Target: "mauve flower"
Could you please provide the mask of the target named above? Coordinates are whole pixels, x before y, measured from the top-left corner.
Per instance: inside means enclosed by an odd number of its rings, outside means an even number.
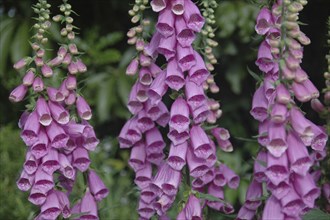
[[[63,217],[65,218],[69,218],[71,216],[70,203],[68,196],[63,192],[62,191],[54,190],[55,193],[57,197],[61,208],[60,207]]]
[[[33,154],[29,151],[27,151],[24,164],[23,167],[25,172],[29,175],[31,175],[35,173],[38,167],[38,161]]]
[[[188,146],[187,142],[184,142],[184,143],[176,145],[172,144],[170,148],[170,150],[167,162],[173,169],[180,171],[186,163],[186,157]]]
[[[184,207],[185,213],[185,217],[188,219],[201,220],[202,218],[202,209],[200,204],[199,199],[197,199],[194,195],[190,195],[186,204],[185,209]]]
[[[53,75],[53,71],[48,65],[44,64],[41,68],[41,72],[43,75],[43,76],[48,78],[52,76]]]
[[[159,12],[166,8],[167,2],[166,0],[152,0],[150,3],[151,6],[153,11],[155,12]]]
[[[85,194],[81,201],[80,209],[80,213],[85,213],[80,216],[81,219],[93,219],[98,220],[97,206],[96,202],[94,198],[90,192],[89,189],[87,189]]]
[[[272,196],[277,197],[275,198],[279,200],[281,199],[288,194],[291,189],[291,187],[289,181],[290,180],[286,180],[281,182],[277,185],[273,184],[270,180],[267,184],[267,189],[271,191],[272,192]]]
[[[151,84],[153,79],[152,80],[152,75],[149,69],[150,68],[142,67],[139,72],[139,79],[140,83],[146,86],[150,85]]]
[[[202,57],[195,51],[194,52],[194,57],[196,60],[196,65],[195,65],[191,68],[190,68],[188,73],[189,75],[189,80],[193,82],[199,86],[207,79],[210,74],[205,66],[205,63]]]
[[[156,127],[150,130],[145,133],[145,142],[147,155],[149,154],[158,153],[162,151],[165,146],[165,143],[159,130]]]
[[[134,58],[128,66],[126,70],[126,75],[134,75],[138,72],[139,62],[137,58],[135,58],[135,60]]]
[[[238,175],[233,172],[229,167],[224,164],[220,164],[219,169],[222,174],[223,172],[223,174],[226,179],[227,184],[230,188],[235,189],[239,186],[240,179]]]
[[[155,213],[154,208],[151,202],[150,204],[145,203],[141,198],[138,205],[138,209],[137,209],[140,216],[141,217],[145,219],[150,219],[154,214]]]
[[[147,93],[152,104],[158,104],[161,100],[161,99],[166,92],[168,88],[167,84],[165,83],[166,73],[165,71],[161,71],[154,80],[149,89]]]
[[[177,35],[176,36],[178,42],[182,47],[186,47],[190,46],[195,39],[195,33],[189,28],[188,27],[183,17],[179,16],[177,16],[175,22],[175,30]]]
[[[144,167],[145,162],[146,158],[145,145],[143,141],[141,141],[137,143],[132,147],[131,155],[130,153],[129,165],[133,168],[135,172]]]
[[[58,161],[60,165],[60,170],[61,172],[66,178],[73,179],[75,178],[75,174],[76,172],[72,165],[67,156],[61,153],[58,154],[59,161]]]
[[[39,131],[40,129],[40,125],[37,112],[35,111],[33,111],[29,116],[27,119],[22,132],[21,133],[21,137],[25,143],[26,145],[30,146],[37,142],[38,138]]]
[[[186,2],[185,0],[185,7],[183,15],[188,27],[194,31],[199,33],[204,25],[205,19],[204,21],[203,15],[202,17],[198,8],[191,0],[187,0]]]
[[[183,72],[186,71],[190,70],[195,64],[196,66],[196,59],[194,53],[194,51],[191,46],[189,47],[182,47],[181,45],[177,44],[176,51],[177,52],[176,57],[178,61],[178,65],[179,67]]]
[[[237,220],[252,220],[255,215],[255,211],[253,210],[248,209],[244,206],[242,206],[239,211],[237,215]]]
[[[257,210],[257,209],[261,204],[261,198],[263,190],[262,189],[262,184],[259,182],[253,179],[247,190],[246,197],[246,201],[244,205],[247,209],[253,210]]]
[[[50,101],[48,103],[49,108],[53,118],[57,123],[62,124],[60,125],[67,124],[69,122],[70,118],[69,112],[60,104],[58,102],[54,102]]]
[[[165,56],[166,60],[168,61],[173,58],[175,57],[176,52],[175,48],[176,44],[176,37],[173,33],[172,35],[166,38],[161,38],[159,43],[157,51],[161,54]]]
[[[277,185],[281,182],[285,180],[289,177],[289,172],[288,168],[289,168],[287,155],[285,154],[281,154],[283,155],[279,157],[275,157],[268,153],[267,156],[267,168],[265,172],[266,175],[273,184]]]
[[[67,142],[69,138],[67,134],[66,134],[64,130],[60,125],[53,121],[50,125],[46,127],[46,131],[49,138],[51,142],[51,146],[55,148],[61,148],[65,147]]]
[[[65,98],[65,97],[62,92],[55,88],[51,87],[47,87],[47,93],[50,100],[56,102],[60,102],[64,100]]]
[[[278,200],[273,196],[271,196],[271,197],[267,199],[266,204],[264,208],[262,216],[262,220],[276,219],[281,220],[283,219],[284,220],[284,214],[282,211],[282,207],[280,201]]]
[[[158,32],[166,38],[174,34],[174,23],[175,19],[174,15],[171,10],[170,7],[166,7],[165,9],[160,12],[157,24],[156,23],[156,28]]]
[[[142,167],[142,168],[136,171],[136,176],[134,181],[136,184],[140,189],[144,189],[148,187],[151,182],[152,174],[152,167],[150,163],[146,162]]]
[[[260,45],[258,52],[258,60],[257,58],[256,64],[259,68],[262,71],[266,73],[270,71],[274,68],[273,57],[270,50],[270,46],[265,42],[267,41],[263,41]]]
[[[42,158],[41,162],[41,166],[43,170],[47,173],[51,175],[57,170],[60,169],[60,165],[58,161],[59,161],[58,154],[57,150],[52,148],[50,149],[49,149],[46,155]]]
[[[273,18],[271,12],[268,8],[265,7],[261,9],[257,17],[257,20],[255,28],[256,32],[260,35],[263,35],[267,33],[272,26],[274,21],[273,22]]]
[[[32,87],[35,92],[39,92],[43,91],[44,87],[44,84],[41,78],[40,77],[36,77],[33,82]]]
[[[24,99],[28,89],[28,87],[22,84],[20,85],[13,90],[10,94],[9,99],[12,102],[19,102],[23,100]]]
[[[252,108],[250,112],[251,115],[257,120],[261,122],[265,120],[267,117],[268,102],[264,94],[264,87],[262,86],[260,86],[256,91],[254,94],[252,104]]]
[[[22,83],[23,85],[27,86],[31,86],[33,84],[35,76],[34,72],[30,69],[31,70],[28,70],[23,78]]]
[[[295,189],[292,188],[286,196],[281,199],[282,211],[284,213],[289,216],[295,217],[299,217],[298,216],[304,207],[304,204],[302,200],[298,194],[296,193]]]
[[[16,183],[18,188],[22,191],[28,191],[30,189],[34,182],[34,178],[35,178],[33,174],[31,175],[30,175],[24,170],[22,170],[20,177],[17,181]]]
[[[45,193],[54,188],[54,184],[53,177],[51,174],[47,173],[39,166],[39,167],[35,174],[35,181],[33,187],[34,189],[35,187],[39,189],[44,193]]]
[[[188,147],[187,156],[187,158],[186,158],[189,170],[191,176],[196,178],[204,175],[208,170],[209,169],[207,165],[206,166],[206,161],[207,160],[196,157],[190,148],[191,147]]]
[[[287,137],[284,124],[279,124],[271,123],[269,124],[268,133],[268,137],[269,141],[266,146],[266,147],[271,154],[275,157],[279,157],[285,152],[288,147],[288,145],[286,139]]]
[[[313,124],[308,120],[307,120],[301,112],[297,108],[293,107],[290,111],[290,116],[291,120],[290,121],[293,128],[295,130],[302,140],[303,143],[307,146],[311,145],[311,143],[314,137],[314,134],[311,125]]]
[[[172,104],[170,116],[169,126],[174,129],[180,132],[186,131],[189,127],[190,122],[189,115],[189,108],[186,102],[183,98],[177,98],[173,104]]]
[[[81,147],[77,147],[73,152],[73,163],[72,163],[74,167],[76,167],[79,171],[84,172],[88,169],[91,161],[90,161],[88,153],[86,149]]]
[[[175,90],[177,91],[181,89],[184,85],[185,84],[185,80],[184,75],[180,68],[179,68],[177,63],[175,59],[171,59],[168,64],[166,70],[166,83],[170,88]]]
[[[28,198],[28,199],[32,204],[40,206],[45,203],[47,195],[46,194],[48,193],[43,190],[37,187],[33,187],[30,192],[30,194]]]
[[[92,113],[90,107],[84,98],[80,96],[78,96],[76,101],[76,105],[78,113],[80,118],[84,120],[90,120],[92,116]]]
[[[93,194],[96,201],[100,201],[106,197],[109,193],[109,191],[106,187],[102,180],[100,178],[94,171],[90,170],[89,173],[88,178],[88,182],[90,189],[91,193]]]
[[[43,126],[47,126],[51,124],[52,120],[51,113],[49,107],[47,103],[43,97],[39,97],[36,104],[36,111],[39,117],[39,121]]]
[[[319,188],[316,185],[314,181],[312,176],[309,174],[304,175],[306,176],[295,175],[294,177],[293,184],[296,191],[301,197],[305,205],[306,205],[310,208],[313,208],[315,200],[319,197],[321,193]]]
[[[48,194],[45,202],[41,207],[41,218],[43,218],[51,220],[55,220],[60,215],[61,211],[61,206],[58,198],[54,190]]]
[[[191,108],[191,109],[195,109],[200,106],[206,102],[206,99],[203,87],[201,86],[196,85],[195,83],[188,80],[186,80],[185,91],[186,98],[187,102]]]

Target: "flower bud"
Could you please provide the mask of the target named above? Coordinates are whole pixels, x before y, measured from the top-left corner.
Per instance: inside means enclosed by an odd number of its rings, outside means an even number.
[[[23,100],[26,94],[28,89],[29,88],[22,84],[20,85],[13,90],[10,94],[9,99],[12,102],[19,102]]]
[[[41,78],[40,77],[36,77],[34,80],[33,84],[32,85],[33,90],[36,92],[40,92],[44,90],[44,84]]]

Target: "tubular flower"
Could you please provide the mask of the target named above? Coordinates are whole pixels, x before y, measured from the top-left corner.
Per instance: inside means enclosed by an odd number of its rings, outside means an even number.
[[[322,153],[328,138],[324,130],[308,120],[295,102],[307,102],[319,96],[319,93],[301,66],[303,45],[310,44],[309,38],[300,31],[298,23],[298,14],[303,8],[307,1],[279,1],[270,8],[262,8],[258,15],[255,28],[257,33],[265,37],[259,48],[256,64],[265,75],[263,82],[254,94],[251,114],[259,123],[259,132],[258,143],[263,146],[258,155],[254,165],[254,174],[252,182],[248,189],[245,203],[239,212],[238,219],[252,219],[261,203],[261,196],[265,194],[260,187],[261,183],[266,183],[268,192],[272,195],[267,199],[262,215],[262,219],[274,218],[279,219],[299,218],[308,210],[315,207],[315,201],[321,194],[312,175],[313,173],[312,166],[318,164],[313,155]]]
[[[30,191],[29,201],[40,207],[40,213],[35,219],[56,219],[61,215],[65,218],[69,218],[72,212],[69,199],[76,176],[79,171],[84,173],[88,180],[86,194],[82,200],[79,210],[75,210],[76,214],[91,211],[86,218],[97,218],[97,203],[108,195],[108,190],[95,172],[89,169],[90,162],[89,151],[93,151],[99,142],[95,135],[94,129],[86,120],[91,119],[92,114],[89,106],[83,98],[76,93],[76,78],[73,74],[84,72],[86,67],[77,56],[77,50],[68,34],[68,45],[62,45],[57,52],[57,57],[46,63],[44,44],[48,41],[44,35],[36,37],[37,41],[31,44],[37,56],[33,58],[20,60],[13,68],[19,69],[35,64],[34,68],[29,68],[23,79],[23,83],[11,93],[9,99],[14,102],[22,101],[31,86],[30,92],[36,97],[35,106],[23,112],[18,125],[22,129],[21,137],[28,148],[26,155],[23,169],[17,183],[18,188],[23,191]],[[49,18],[50,6],[46,1],[42,0],[34,6],[39,13],[39,22],[34,27],[44,30],[48,29],[50,25]],[[64,65],[64,70],[69,70],[68,75],[59,88],[55,88],[48,84],[45,78],[52,77],[54,71],[60,63]],[[66,24],[66,28],[72,23],[71,12],[71,6],[65,1],[60,7],[65,16],[59,15],[54,17],[54,21],[62,21]],[[77,71],[70,71],[70,64],[77,64]],[[65,57],[70,57],[70,62],[65,62]],[[38,31],[38,35],[45,32]],[[78,112],[73,114],[72,109]],[[68,103],[69,98],[73,100]]]
[[[129,164],[136,173],[135,182],[141,191],[138,212],[142,219],[149,219],[156,214],[161,218],[165,218],[175,199],[183,179],[183,168],[187,170],[186,175],[192,178],[189,182],[190,187],[190,196],[186,200],[186,204],[178,216],[178,219],[203,219],[202,210],[205,205],[225,213],[233,213],[233,208],[230,204],[222,202],[212,202],[205,199],[198,198],[198,191],[208,193],[223,201],[224,197],[223,192],[225,185],[235,189],[239,184],[239,177],[227,166],[217,161],[216,153],[218,149],[216,145],[225,152],[231,152],[233,148],[229,140],[230,134],[226,129],[217,127],[208,132],[205,128],[205,124],[214,124],[221,115],[220,104],[214,100],[208,98],[206,91],[210,85],[210,92],[215,92],[219,90],[209,72],[214,67],[209,63],[205,63],[203,57],[192,46],[197,34],[211,28],[212,19],[208,19],[207,25],[195,3],[190,0],[173,1],[165,0],[153,0],[150,4],[153,11],[159,14],[155,32],[152,36],[150,42],[143,38],[142,30],[150,22],[142,17],[142,11],[129,10],[133,23],[141,23],[128,31],[128,44],[135,44],[138,54],[127,67],[126,75],[137,75],[137,79],[130,92],[128,102],[128,109],[134,115],[124,125],[118,137],[120,148],[131,148]],[[207,54],[212,54],[212,47],[218,45],[208,37]],[[166,67],[162,69],[156,63],[157,58],[163,56],[166,61]],[[172,103],[165,103],[166,98],[170,92],[176,93]],[[141,9],[146,7],[149,1],[142,1],[133,7]],[[165,147],[170,150],[168,156],[164,153]],[[168,133],[164,133],[162,127],[168,128]],[[212,7],[207,3],[203,3],[205,7]],[[216,64],[214,56],[211,63]],[[216,8],[216,1],[211,5]],[[208,28],[204,29],[204,23]]]

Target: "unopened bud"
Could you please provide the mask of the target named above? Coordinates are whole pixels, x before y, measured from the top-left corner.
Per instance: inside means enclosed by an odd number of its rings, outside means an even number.
[[[62,28],[60,32],[61,36],[66,36],[68,33],[66,28]]]
[[[312,99],[311,102],[311,106],[313,110],[319,113],[322,113],[325,109],[324,105],[323,105],[319,99]]]
[[[43,38],[41,41],[42,44],[46,44],[48,42],[48,38]]]
[[[138,37],[132,37],[134,38],[129,38],[127,42],[129,45],[133,45],[136,44],[137,38]]]
[[[71,17],[67,17],[66,20],[67,23],[71,24],[73,22],[73,18]]]
[[[136,43],[136,50],[139,51],[143,51],[144,49],[144,43],[143,39],[138,39]]]
[[[76,44],[69,44],[68,48],[69,48],[70,53],[74,54],[78,54],[78,50]]]
[[[67,31],[72,31],[73,29],[73,25],[71,24],[67,24],[66,27]]]
[[[135,16],[135,12],[133,10],[129,10],[128,13],[130,16]]]
[[[68,37],[69,40],[73,40],[75,37],[75,33],[71,31],[72,32],[68,33],[67,37]]]
[[[142,33],[143,31],[143,27],[139,25],[140,26],[135,27],[135,31],[138,33]]]
[[[214,66],[210,63],[206,63],[206,67],[211,73],[214,69]]]
[[[136,15],[132,17],[131,22],[135,24],[136,23],[140,20],[140,16],[138,15]]]
[[[303,33],[301,32],[299,36],[298,35],[298,40],[301,44],[305,45],[309,45],[311,42],[309,38]]]
[[[135,36],[136,34],[136,33],[135,29],[131,28],[127,33],[127,37],[131,38]]]

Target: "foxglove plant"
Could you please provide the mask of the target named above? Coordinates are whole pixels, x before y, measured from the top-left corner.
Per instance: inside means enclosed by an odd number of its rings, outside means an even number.
[[[231,188],[238,188],[239,178],[229,167],[217,160],[217,146],[227,153],[234,150],[229,140],[230,136],[226,129],[217,127],[207,130],[207,124],[214,124],[221,115],[220,105],[214,100],[207,98],[206,91],[218,92],[219,88],[215,84],[210,72],[217,61],[212,53],[212,47],[218,45],[210,38],[214,37],[212,26],[214,22],[214,10],[217,1],[202,1],[205,8],[206,23],[196,4],[190,0],[152,0],[150,4],[153,11],[159,13],[155,31],[149,43],[143,33],[150,21],[143,19],[143,13],[149,1],[138,1],[129,12],[133,23],[141,22],[127,33],[129,44],[135,45],[138,53],[128,66],[125,74],[132,75],[138,74],[138,78],[132,88],[127,105],[129,110],[133,115],[122,128],[118,139],[121,148],[131,148],[129,164],[136,173],[135,182],[140,190],[140,198],[138,210],[141,219],[150,219],[155,213],[162,218],[166,218],[166,214],[174,202],[180,186],[185,179],[189,188],[189,198],[184,199],[185,206],[176,219],[203,219],[202,209],[206,206],[225,213],[233,213],[233,207],[228,203],[224,201],[224,186],[227,185]],[[203,57],[191,46],[200,31],[209,62],[205,64]],[[162,55],[166,61],[166,68],[160,68],[156,63]],[[174,100],[168,110],[166,98],[171,91]],[[200,196],[207,192],[214,200],[210,201]],[[164,151],[167,147],[169,153],[165,155]]]
[[[34,37],[35,41],[31,44],[36,56],[21,59],[13,67],[17,69],[27,69],[21,85],[13,90],[9,98],[11,102],[20,102],[29,93],[31,102],[27,109],[22,115],[19,122],[19,126],[22,130],[21,137],[27,146],[27,151],[23,169],[17,183],[18,188],[23,191],[30,191],[29,201],[35,205],[40,206],[40,213],[35,219],[56,219],[61,215],[65,218],[69,218],[72,213],[78,213],[83,219],[98,219],[97,203],[108,195],[108,190],[95,172],[89,168],[90,162],[89,151],[94,151],[99,142],[95,135],[94,129],[88,122],[92,116],[91,110],[85,99],[78,93],[76,75],[86,71],[86,67],[79,57],[80,54],[74,42],[75,35],[73,23],[71,5],[64,0],[59,10],[64,14],[53,17],[53,21],[60,21],[66,25],[61,31],[61,35],[66,38],[66,43],[61,45],[55,58],[48,61],[45,54],[47,39],[44,34],[50,26],[50,5],[44,0],[40,0],[34,7],[34,11],[39,15],[38,22],[34,26],[37,32]],[[78,172],[82,172],[86,180],[86,194],[72,210],[69,199]],[[58,89],[52,86],[52,81],[48,79],[61,68],[69,72]]]
[[[298,20],[299,13],[308,2],[304,0],[279,0],[270,8],[264,7],[259,12],[255,28],[257,33],[265,37],[259,48],[256,64],[264,74],[263,81],[255,93],[253,99],[251,114],[259,123],[259,131],[258,142],[262,146],[254,164],[254,173],[252,181],[247,191],[245,203],[238,213],[238,219],[252,219],[262,202],[261,197],[269,194],[262,215],[261,219],[300,219],[302,215],[315,206],[315,201],[320,195],[320,188],[316,185],[317,179],[311,166],[318,164],[324,157],[325,147],[328,137],[323,127],[316,125],[306,118],[296,102],[308,102],[318,97],[320,93],[309,79],[307,74],[300,66],[303,56],[303,45],[307,45],[311,42],[308,37],[300,31]],[[267,192],[263,191],[262,184],[267,185]]]

